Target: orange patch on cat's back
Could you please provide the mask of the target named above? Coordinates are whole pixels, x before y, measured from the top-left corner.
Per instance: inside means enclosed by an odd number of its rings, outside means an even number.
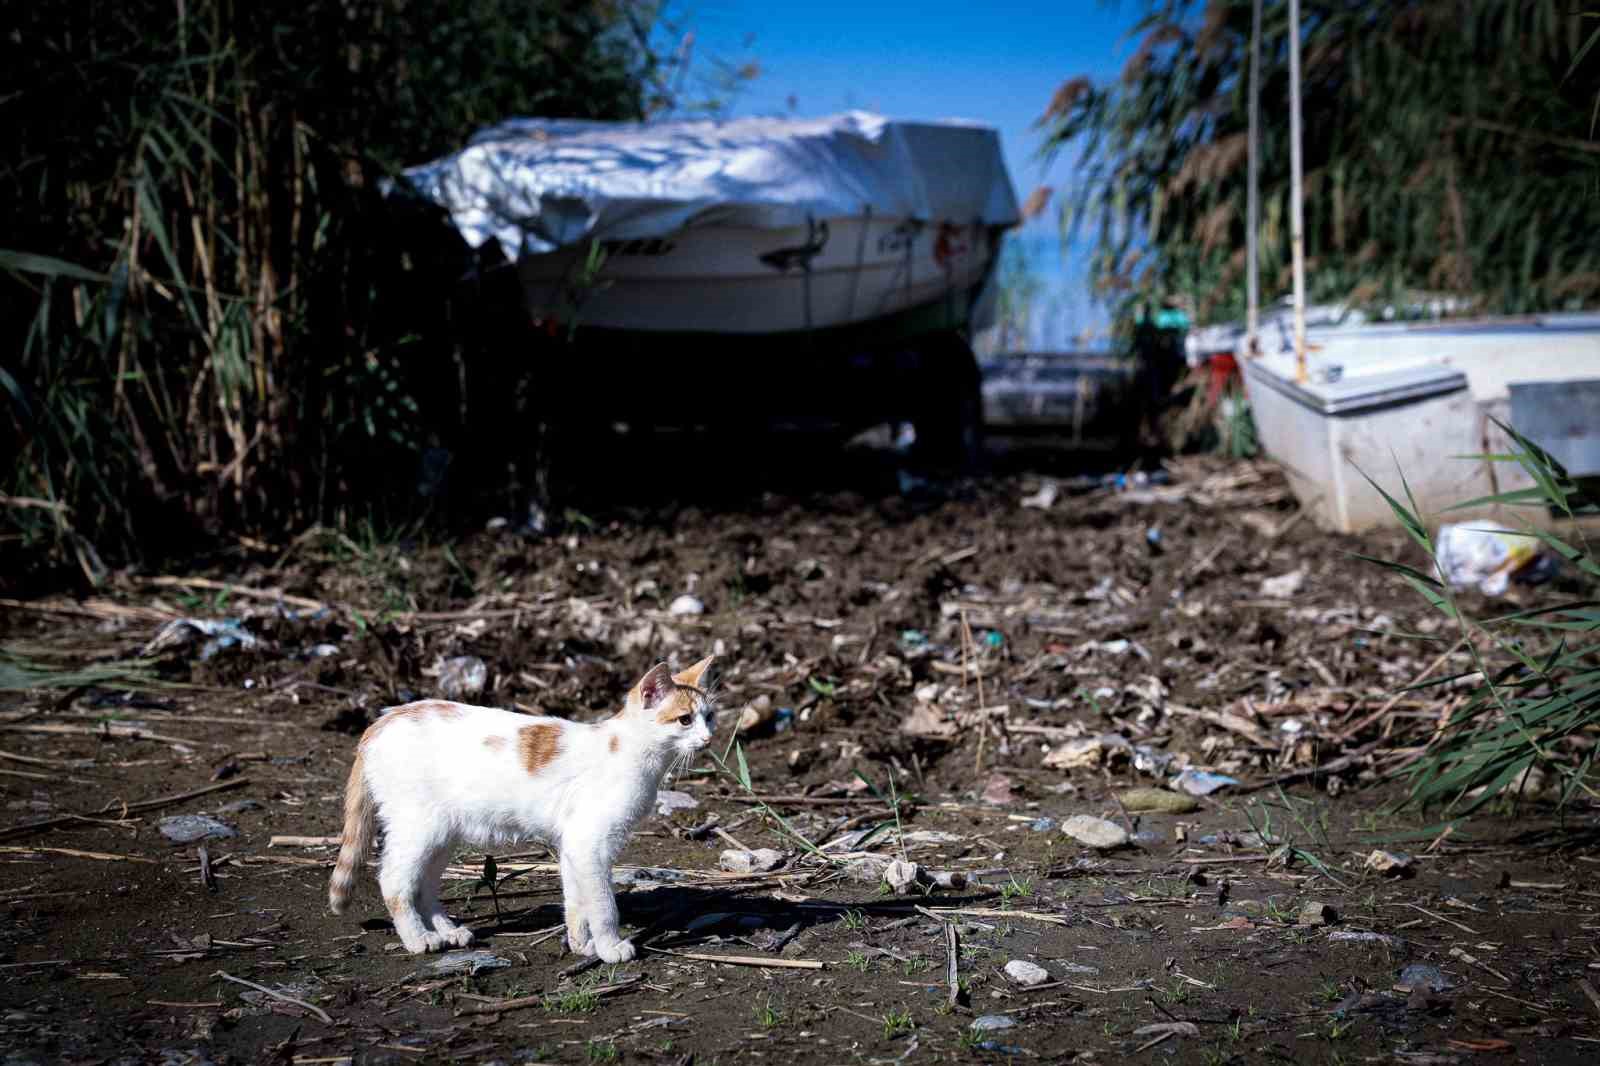
[[[620,742],[618,737],[614,735],[610,737],[608,744],[608,750],[613,754],[619,752]]]
[[[526,726],[518,730],[518,745],[520,761],[529,774],[536,774],[551,763],[558,756],[560,749],[561,727],[556,725],[539,724]]]
[[[445,720],[459,718],[463,712],[460,705],[445,700],[422,700],[398,707],[383,714],[370,725],[363,734],[359,744],[367,745],[381,730],[399,720],[421,721],[430,718]]]
[[[492,751],[497,752],[503,748],[505,744],[505,739],[497,735],[488,735],[483,740],[483,745]]]

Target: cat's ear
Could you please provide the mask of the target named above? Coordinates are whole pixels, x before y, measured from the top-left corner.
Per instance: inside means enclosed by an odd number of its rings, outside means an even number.
[[[673,675],[673,680],[679,684],[700,688],[704,688],[702,681],[708,669],[717,657],[713,654],[708,656],[677,674]]]
[[[676,688],[666,663],[659,663],[647,672],[635,686],[631,694],[633,701],[643,708],[650,709],[656,706]]]

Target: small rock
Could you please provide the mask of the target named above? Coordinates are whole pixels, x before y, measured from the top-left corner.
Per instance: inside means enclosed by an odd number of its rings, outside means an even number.
[[[1199,809],[1199,803],[1191,796],[1156,788],[1132,788],[1118,793],[1118,797],[1126,809],[1131,812],[1153,812],[1175,814],[1189,813]]]
[[[419,972],[434,976],[462,974],[472,975],[483,971],[511,967],[512,961],[487,950],[449,952],[430,962],[423,964]]]
[[[230,838],[238,835],[236,829],[214,818],[203,815],[177,815],[160,819],[157,825],[162,835],[175,843],[188,843],[211,838]]]
[[[1364,865],[1369,869],[1393,876],[1402,876],[1409,872],[1412,864],[1411,857],[1402,853],[1391,852],[1376,848],[1368,857]]]
[[[719,859],[719,867],[727,872],[743,874],[765,872],[775,869],[785,860],[781,852],[768,848],[759,848],[751,851],[735,849],[724,850]]]
[[[1003,774],[997,772],[990,775],[984,787],[981,798],[984,803],[996,806],[1008,806],[1014,802],[1011,779]]]
[[[927,702],[918,702],[902,721],[900,728],[902,732],[910,736],[936,740],[952,740],[960,733],[960,727],[958,723],[947,718],[938,708]]]
[[[1076,815],[1063,822],[1062,829],[1064,833],[1075,840],[1089,847],[1101,850],[1108,850],[1126,846],[1129,841],[1129,835],[1123,827],[1104,819],[1087,815]]]
[[[700,805],[698,800],[684,792],[672,790],[658,789],[656,797],[656,807],[657,813],[663,816],[671,816],[675,811],[697,809]]]
[[[1325,903],[1315,900],[1304,903],[1297,916],[1297,924],[1304,926],[1317,926],[1329,924],[1335,920],[1335,913],[1331,907]]]
[[[894,860],[888,864],[884,871],[883,881],[898,894],[907,894],[919,881],[921,872],[918,864],[903,860]]]
[[[1016,1020],[1008,1015],[998,1014],[990,1014],[977,1017],[970,1025],[971,1030],[982,1032],[995,1031],[1008,1029],[1018,1026]]]
[[[459,656],[442,661],[438,667],[438,690],[446,699],[457,700],[474,697],[484,691],[488,678],[488,666],[476,656]]]
[[[1397,985],[1399,989],[1408,992],[1419,990],[1435,992],[1444,992],[1455,986],[1447,975],[1437,967],[1423,963],[1412,963],[1403,968],[1399,975]]]
[[[675,616],[696,616],[705,613],[705,605],[701,600],[689,594],[682,594],[673,600],[668,607],[669,614]]]
[[[1185,769],[1171,781],[1171,788],[1195,796],[1207,796],[1227,786],[1240,784],[1237,779],[1225,775],[1190,769]]]
[[[1260,586],[1260,594],[1263,598],[1274,599],[1289,599],[1299,592],[1305,581],[1306,571],[1302,568],[1275,577],[1264,579]]]
[[[1050,974],[1044,968],[1025,960],[1012,960],[1005,965],[1004,971],[1008,977],[1022,987],[1032,987],[1045,983],[1050,980]]]

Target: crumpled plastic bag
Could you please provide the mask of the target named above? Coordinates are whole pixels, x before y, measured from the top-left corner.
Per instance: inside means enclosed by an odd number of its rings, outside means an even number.
[[[1505,593],[1512,578],[1519,575],[1532,575],[1543,570],[1543,552],[1538,539],[1490,520],[1442,525],[1435,540],[1437,570],[1442,578],[1453,588],[1477,587],[1484,595],[1497,597]]]

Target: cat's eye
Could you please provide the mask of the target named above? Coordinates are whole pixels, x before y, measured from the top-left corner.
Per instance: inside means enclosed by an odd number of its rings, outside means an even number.
[[[677,724],[684,727],[690,725],[694,718],[694,714],[691,712],[679,716],[676,720]]]

